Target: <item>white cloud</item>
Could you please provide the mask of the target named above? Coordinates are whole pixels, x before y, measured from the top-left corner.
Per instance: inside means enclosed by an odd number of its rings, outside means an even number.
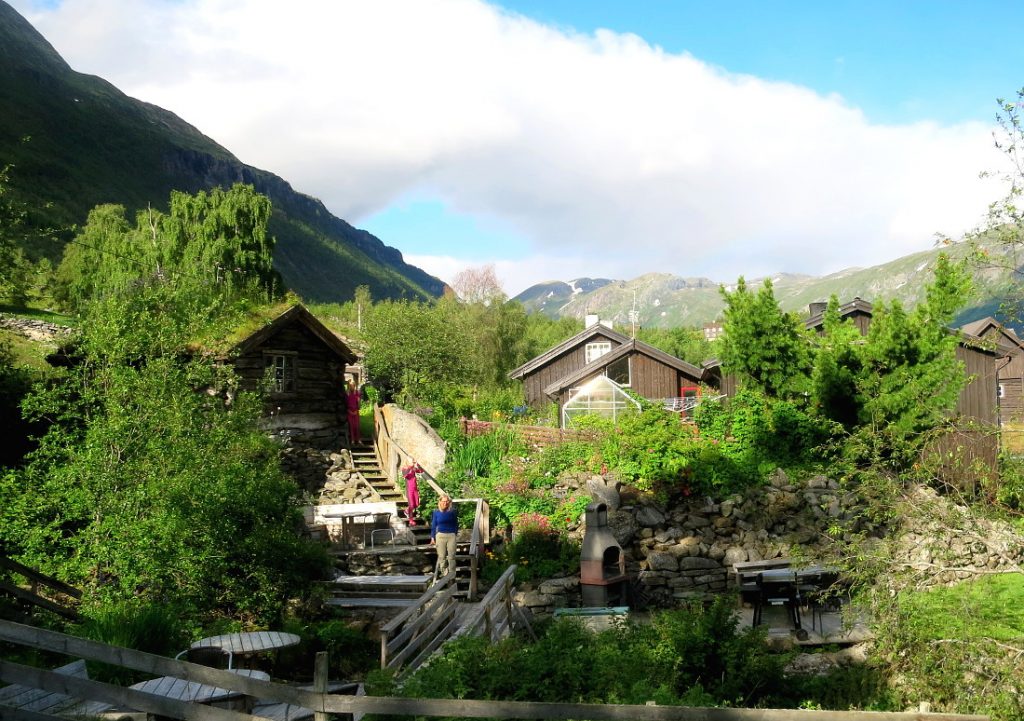
[[[854,106],[794,85],[731,74],[691,56],[666,54],[637,37],[602,31],[588,37],[545,26],[474,0],[375,0],[369,3],[321,0],[65,0],[56,11],[30,12],[28,0],[14,2],[77,70],[104,76],[127,93],[174,111],[250,164],[274,171],[354,224],[404,194],[435,195],[457,211],[500,219],[532,241],[537,257],[521,263],[501,262],[501,248],[494,249],[496,267],[513,293],[538,280],[581,276],[627,278],[652,270],[724,280],[783,271],[821,273],[881,262],[928,247],[935,230],[957,233],[974,224],[996,192],[978,183],[977,171],[996,165],[987,128],[977,123],[946,127],[925,122],[901,126],[871,124]],[[435,275],[456,259],[415,256]]]

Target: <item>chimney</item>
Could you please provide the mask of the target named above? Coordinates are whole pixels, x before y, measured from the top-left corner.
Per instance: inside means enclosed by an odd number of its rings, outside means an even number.
[[[585,328],[589,328],[599,323],[599,316],[596,314],[587,314],[585,317]]]

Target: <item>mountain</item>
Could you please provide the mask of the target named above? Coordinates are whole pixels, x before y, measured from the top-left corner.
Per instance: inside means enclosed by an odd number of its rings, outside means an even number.
[[[31,209],[29,224],[37,228],[67,228],[84,223],[88,211],[99,203],[116,203],[128,207],[129,215],[150,205],[165,209],[172,189],[188,192],[245,182],[271,198],[274,210],[269,229],[276,238],[275,264],[287,285],[308,301],[349,301],[357,285],[368,285],[374,298],[432,298],[443,294],[444,282],[405,262],[399,251],[331,214],[319,200],[295,191],[283,178],[241,162],[226,149],[171,112],[129,97],[103,79],[73,71],[54,49],[16,10],[0,0],[0,166],[10,164],[11,195]],[[71,233],[65,230],[56,243],[27,246],[29,256],[57,259]]]
[[[704,278],[685,278],[663,273],[649,273],[630,280],[606,280],[550,281],[532,286],[514,298],[532,312],[542,312],[552,317],[583,317],[588,314],[595,314],[621,328],[630,324],[629,312],[635,307],[640,326],[669,328],[683,326],[696,327],[721,318],[724,302],[718,287],[734,290],[735,282],[721,283]],[[932,278],[930,270],[940,252],[947,252],[952,258],[962,258],[971,252],[970,245],[959,243],[909,255],[887,263],[867,268],[852,268],[821,277],[782,273],[771,278],[776,299],[784,310],[806,314],[810,303],[827,301],[834,293],[842,303],[858,297],[872,302],[898,300],[906,307],[912,307],[923,298],[925,287]],[[993,242],[984,242],[989,261],[986,267],[973,266],[976,292],[970,304],[956,321],[958,325],[992,315],[1000,318],[1001,299],[1013,294],[1015,260],[1004,248]],[[747,287],[756,290],[764,279],[747,279]],[[1017,326],[1013,319],[999,318],[1012,327]],[[567,292],[574,287],[580,288],[581,292]]]

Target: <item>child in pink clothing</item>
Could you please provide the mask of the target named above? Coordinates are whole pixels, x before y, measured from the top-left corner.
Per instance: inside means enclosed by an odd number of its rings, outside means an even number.
[[[406,496],[408,504],[407,515],[410,526],[416,526],[415,516],[416,510],[419,504],[418,483],[418,474],[423,472],[422,468],[418,463],[414,463],[402,469],[403,475],[406,481]]]

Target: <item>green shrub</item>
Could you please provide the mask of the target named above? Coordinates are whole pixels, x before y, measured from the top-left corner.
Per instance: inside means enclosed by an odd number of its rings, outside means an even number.
[[[187,629],[182,624],[180,610],[169,604],[131,600],[97,607],[86,607],[82,609],[82,619],[77,629],[77,634],[89,639],[116,646],[172,657],[188,647],[194,629]],[[122,667],[90,662],[90,674],[99,680],[121,683],[132,682],[138,679],[139,673]]]

